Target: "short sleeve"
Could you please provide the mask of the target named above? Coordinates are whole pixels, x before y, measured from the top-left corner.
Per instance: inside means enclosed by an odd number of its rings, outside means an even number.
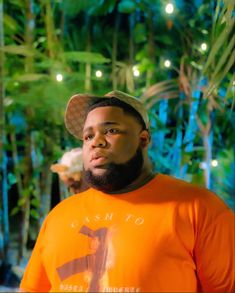
[[[234,228],[235,222],[234,213],[229,209],[227,209],[214,219],[212,218],[205,223],[204,224],[205,229],[203,231],[199,231],[195,249],[195,255],[197,268],[197,272],[200,282],[201,287],[203,292],[235,292],[234,282],[235,274],[235,260],[234,251],[235,247],[234,238]]]
[[[28,292],[47,292],[50,290],[51,286],[43,263],[42,256],[42,252],[44,235],[46,227],[46,222],[45,220],[41,228],[34,248],[21,281],[20,288],[22,290]]]

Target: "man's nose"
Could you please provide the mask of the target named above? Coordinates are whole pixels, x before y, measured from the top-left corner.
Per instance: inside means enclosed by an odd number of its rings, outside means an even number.
[[[96,134],[95,137],[94,137],[92,142],[93,142],[92,146],[95,147],[105,147],[107,144],[107,142],[104,135],[102,134]]]

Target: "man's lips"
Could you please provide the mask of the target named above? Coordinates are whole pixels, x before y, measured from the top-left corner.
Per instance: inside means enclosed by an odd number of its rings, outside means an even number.
[[[101,166],[105,164],[106,162],[107,164],[108,159],[107,157],[101,154],[97,154],[92,156],[90,161],[93,166]]]

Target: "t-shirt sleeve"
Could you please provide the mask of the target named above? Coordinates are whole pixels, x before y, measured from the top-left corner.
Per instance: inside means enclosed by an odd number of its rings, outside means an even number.
[[[21,281],[20,288],[22,291],[31,292],[47,292],[50,290],[51,286],[43,263],[42,256],[43,240],[46,227],[46,221],[44,221],[39,233],[35,246],[33,250],[22,279]]]
[[[235,292],[234,277],[235,279],[235,259],[234,250],[235,246],[234,239],[234,227],[235,219],[233,211],[227,208],[215,218],[206,219],[203,223],[202,231],[198,232],[195,250],[195,254],[198,277],[200,281],[201,288],[203,292]]]

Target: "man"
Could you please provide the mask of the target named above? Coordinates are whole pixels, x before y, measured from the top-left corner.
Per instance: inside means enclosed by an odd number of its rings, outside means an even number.
[[[210,191],[162,174],[153,174],[147,153],[148,144],[150,140],[148,114],[139,100],[119,91],[114,91],[100,98],[87,95],[76,95],[71,98],[66,109],[65,122],[70,133],[83,141],[83,159],[85,178],[92,188],[84,192],[66,199],[54,208],[47,217],[42,227],[36,244],[21,283],[21,290],[36,292],[154,292],[234,292],[234,214],[219,198]]]

